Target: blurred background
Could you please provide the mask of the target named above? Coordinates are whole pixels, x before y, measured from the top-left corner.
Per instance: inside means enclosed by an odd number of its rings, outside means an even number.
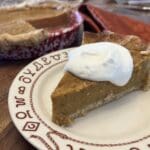
[[[150,0],[57,0],[56,1],[65,2],[69,2],[71,4],[76,3],[89,2],[93,4],[97,5],[97,6],[109,11],[117,13],[125,14],[131,17],[149,24],[150,22]],[[13,6],[17,4],[21,4],[23,3],[30,4],[42,2],[47,1],[55,1],[55,0],[0,0],[0,7],[4,7]]]

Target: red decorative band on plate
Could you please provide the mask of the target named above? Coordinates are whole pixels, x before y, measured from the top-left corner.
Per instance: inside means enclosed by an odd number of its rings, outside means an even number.
[[[141,138],[127,142],[115,143],[107,144],[95,143],[83,141],[76,139],[72,137],[70,137],[67,135],[65,135],[65,134],[58,131],[57,131],[50,126],[45,122],[43,121],[35,110],[32,99],[33,90],[35,85],[37,81],[45,72],[51,68],[55,67],[55,66],[60,64],[66,61],[67,60],[63,60],[63,61],[57,63],[47,68],[40,73],[34,81],[31,88],[30,93],[30,102],[31,108],[33,112],[39,121],[46,127],[51,131],[47,133],[47,135],[51,142],[55,145],[56,149],[58,148],[58,150],[59,150],[57,143],[56,143],[50,134],[54,134],[61,138],[61,139],[68,140],[78,143],[90,146],[101,147],[115,147],[128,145],[140,142],[145,140],[149,138],[150,138],[150,135],[145,136]],[[129,150],[141,150],[138,148],[132,147],[134,148],[130,148]],[[150,145],[148,146],[149,148],[150,146]]]

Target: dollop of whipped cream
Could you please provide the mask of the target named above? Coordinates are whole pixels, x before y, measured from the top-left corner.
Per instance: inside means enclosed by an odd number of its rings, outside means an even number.
[[[133,60],[131,55],[128,49],[120,45],[114,43],[108,42],[98,42],[100,43],[87,44],[70,51],[68,55],[69,55],[69,59],[67,63],[66,62],[65,70],[70,72],[76,76],[80,77],[81,78],[90,80],[95,81],[109,81],[114,84],[118,86],[123,86],[128,83],[132,75],[133,69]]]

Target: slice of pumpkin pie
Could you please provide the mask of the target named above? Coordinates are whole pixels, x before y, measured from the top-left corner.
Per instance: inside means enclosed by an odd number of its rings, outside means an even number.
[[[124,95],[135,90],[141,90],[145,89],[149,87],[150,77],[150,54],[148,49],[148,45],[143,43],[141,39],[135,36],[122,36],[117,34],[111,33],[103,33],[99,34],[86,34],[84,41],[85,43],[96,42],[100,42],[89,45],[82,46],[71,51],[69,55],[69,60],[65,67],[67,71],[66,72],[54,91],[51,96],[52,100],[52,118],[53,122],[59,125],[67,126],[71,124],[75,118],[79,117],[83,115],[89,111],[102,105],[112,101],[118,99]]]

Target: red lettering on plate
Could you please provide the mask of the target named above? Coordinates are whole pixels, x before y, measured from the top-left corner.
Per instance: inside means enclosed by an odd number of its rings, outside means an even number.
[[[33,134],[29,137],[37,139],[45,146],[47,150],[53,150],[53,148],[45,141],[46,140],[41,137],[42,136],[37,135],[33,135]]]
[[[32,77],[36,74],[34,73],[29,69],[27,69],[26,72],[23,72],[24,74],[31,75]]]
[[[68,53],[67,52],[63,52],[64,58],[68,58]]]
[[[28,115],[24,112],[17,112],[16,115],[17,118],[20,119],[25,119],[27,116]]]
[[[28,77],[22,76],[20,76],[19,79],[19,81],[23,81],[25,83],[31,83],[32,80]]]
[[[41,59],[44,63],[44,65],[48,65],[52,62],[46,58],[48,57],[42,57]]]
[[[34,61],[36,62],[33,62],[34,67],[35,65],[36,71],[40,71],[44,66],[38,62]]]
[[[60,54],[55,54],[57,55],[49,56],[51,57],[55,60],[60,60]]]
[[[39,127],[40,123],[39,122],[35,122],[30,121],[26,122],[22,130],[25,131],[37,131],[37,130]]]
[[[140,150],[140,149],[136,147],[132,147],[132,148],[129,149],[131,150]]]
[[[70,144],[65,145],[71,149],[68,150],[74,150],[73,146]],[[79,148],[79,150],[86,150],[83,148]]]
[[[25,99],[24,98],[20,98],[16,96],[15,95],[16,103],[16,107],[18,107],[24,105],[25,105]]]
[[[65,145],[70,148],[69,149],[69,150],[73,150],[73,146],[70,144]]]
[[[29,112],[29,110],[26,111],[29,118],[33,118]]]
[[[18,86],[18,93],[20,94],[24,94],[25,90],[25,87],[24,86],[20,86],[19,88]]]
[[[31,118],[33,118],[29,112],[29,110],[25,111],[27,112],[21,112],[21,111],[16,113],[16,117],[19,119],[24,119],[28,117]]]

